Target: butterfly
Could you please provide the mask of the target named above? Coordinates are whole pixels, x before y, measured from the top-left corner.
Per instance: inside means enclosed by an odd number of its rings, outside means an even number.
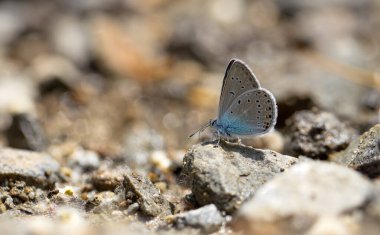
[[[242,61],[238,59],[232,59],[228,65],[224,77],[219,103],[219,109],[217,118],[210,121],[200,129],[189,136],[191,137],[195,134],[204,130],[210,126],[215,129],[219,137],[240,137],[255,136],[267,133],[273,129],[276,123],[277,115],[277,107],[275,98],[271,92],[261,87],[259,81],[248,66]]]

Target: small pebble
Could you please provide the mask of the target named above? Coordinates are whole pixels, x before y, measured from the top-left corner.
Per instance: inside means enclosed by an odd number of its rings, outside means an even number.
[[[34,192],[30,192],[28,195],[28,196],[30,200],[34,200],[35,198],[35,193]]]
[[[13,209],[14,207],[13,199],[11,197],[7,197],[5,201],[4,200],[4,205],[9,209]]]
[[[153,165],[154,165],[159,169],[164,172],[168,172],[172,164],[172,162],[168,157],[167,153],[163,151],[159,150],[156,150],[151,153],[150,159]]]
[[[0,203],[0,214],[1,214],[5,212],[6,212],[7,208],[6,207],[3,203]]]
[[[134,203],[130,205],[127,209],[128,210],[126,210],[128,214],[132,214],[136,213],[139,209],[139,205],[138,203]]]

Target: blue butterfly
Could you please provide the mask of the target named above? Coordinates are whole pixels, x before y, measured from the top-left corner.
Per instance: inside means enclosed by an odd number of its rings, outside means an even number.
[[[220,97],[218,116],[216,120],[211,120],[199,130],[191,135],[190,137],[197,133],[202,131],[210,126],[216,130],[218,137],[222,136],[227,137],[238,137],[255,136],[267,133],[272,130],[276,123],[277,115],[277,108],[276,101],[271,92],[261,87],[258,80],[248,66],[243,61],[236,59],[232,59],[228,64],[223,81],[222,89]]]

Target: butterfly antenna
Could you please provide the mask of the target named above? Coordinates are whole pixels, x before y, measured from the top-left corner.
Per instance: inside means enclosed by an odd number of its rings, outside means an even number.
[[[209,122],[204,125],[199,129],[190,135],[189,138],[193,137],[195,134],[203,132],[205,129],[211,125],[211,122]]]

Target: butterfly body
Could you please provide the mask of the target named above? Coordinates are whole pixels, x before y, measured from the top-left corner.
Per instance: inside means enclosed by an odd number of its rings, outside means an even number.
[[[272,130],[275,125],[277,117],[277,107],[275,99],[271,92],[261,87],[259,82],[248,66],[243,62],[237,59],[232,59],[227,67],[223,82],[219,105],[218,118],[210,122],[206,127],[210,126],[214,128],[218,134],[218,136],[233,137],[238,137],[255,136],[267,133]]]

